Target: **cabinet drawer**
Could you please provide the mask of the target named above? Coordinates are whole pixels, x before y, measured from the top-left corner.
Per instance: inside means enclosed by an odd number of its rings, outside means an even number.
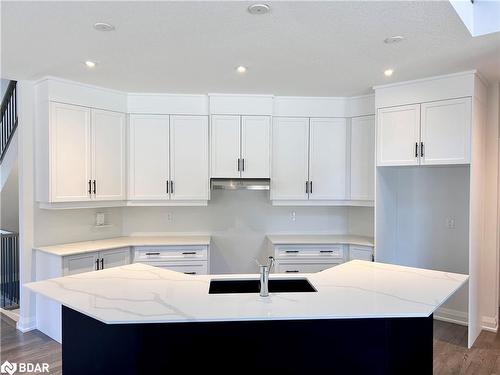
[[[136,247],[134,253],[134,261],[146,261],[150,262],[161,261],[181,261],[186,260],[207,261],[207,246],[170,246],[166,247],[162,246],[160,247]]]
[[[344,245],[323,245],[321,246],[285,246],[277,247],[275,253],[276,258],[316,258],[320,257],[325,258],[344,259]]]
[[[205,262],[163,262],[147,263],[153,266],[170,270],[187,274],[197,275],[195,274],[201,275],[208,274],[208,264],[205,260]]]
[[[278,263],[276,266],[276,273],[314,273],[319,272],[340,264],[340,262],[336,263]]]
[[[369,247],[361,246],[357,246],[351,245],[349,251],[349,260],[355,260],[355,259],[359,260],[372,261],[373,259],[373,248]]]

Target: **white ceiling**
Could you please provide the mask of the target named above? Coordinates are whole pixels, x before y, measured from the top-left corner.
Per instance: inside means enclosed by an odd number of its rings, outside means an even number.
[[[36,79],[47,74],[125,91],[146,92],[198,93],[216,92],[288,95],[347,96],[367,93],[373,85],[461,71],[476,68],[491,81],[500,81],[500,33],[472,38],[448,2],[266,2],[272,6],[270,14],[254,16],[245,11],[250,2],[1,2],[1,21],[1,77],[15,79]],[[110,22],[116,26],[115,32],[98,32],[91,26],[98,21]],[[390,45],[382,43],[385,37],[404,34],[406,40],[401,43]],[[249,66],[246,75],[237,75],[233,69],[239,64]],[[96,69],[89,70],[82,64],[86,59],[100,62]],[[382,72],[389,67],[396,71],[391,78],[386,78]]]

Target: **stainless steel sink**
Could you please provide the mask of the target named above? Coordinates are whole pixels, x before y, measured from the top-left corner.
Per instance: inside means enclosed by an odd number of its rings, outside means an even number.
[[[233,279],[228,279],[224,280],[210,280],[209,294],[221,294],[244,293],[259,293],[260,289],[260,283],[259,279],[245,279],[241,280]],[[297,278],[293,279],[269,279],[269,293],[282,293],[313,292],[317,292],[315,288],[310,283],[307,278]]]

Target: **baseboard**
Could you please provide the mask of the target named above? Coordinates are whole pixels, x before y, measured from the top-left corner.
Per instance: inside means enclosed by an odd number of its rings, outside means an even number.
[[[468,314],[464,312],[456,310],[444,308],[439,308],[434,314],[434,319],[441,321],[457,324],[465,326],[468,326]],[[484,330],[496,333],[498,330],[498,321],[497,317],[483,316],[481,322],[482,322],[481,326],[482,330]]]
[[[482,319],[482,329],[488,331],[496,333],[498,330],[498,321],[497,317],[493,317],[483,316]]]
[[[30,318],[23,318],[21,315],[16,325],[16,328],[23,333],[36,329],[36,320],[34,317]]]
[[[467,326],[468,324],[468,313],[456,310],[444,308],[438,308],[434,314],[434,319],[441,321]]]

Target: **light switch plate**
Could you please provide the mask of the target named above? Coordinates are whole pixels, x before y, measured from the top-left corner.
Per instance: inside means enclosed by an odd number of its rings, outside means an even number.
[[[101,212],[97,212],[96,214],[95,221],[95,225],[97,226],[101,226],[105,225],[105,213]]]

